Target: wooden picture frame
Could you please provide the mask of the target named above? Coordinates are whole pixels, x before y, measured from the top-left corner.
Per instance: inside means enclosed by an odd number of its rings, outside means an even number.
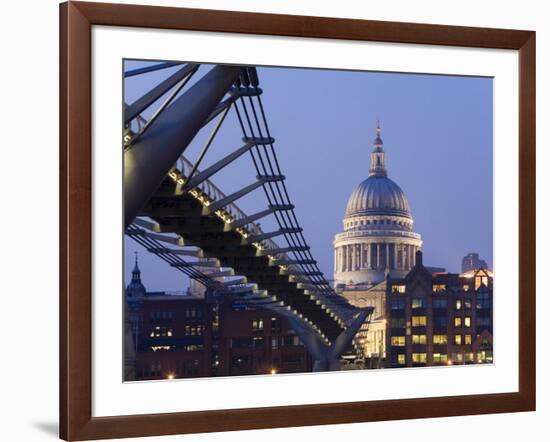
[[[298,16],[97,3],[68,2],[60,5],[60,327],[60,437],[66,440],[76,440],[146,436],[390,420],[525,411],[535,410],[535,328],[535,195],[535,32],[524,31]],[[519,51],[519,254],[519,273],[522,279],[519,288],[519,391],[508,393],[275,407],[123,416],[92,417],[92,271],[91,105],[91,25],[121,26],[317,38],[507,49]]]

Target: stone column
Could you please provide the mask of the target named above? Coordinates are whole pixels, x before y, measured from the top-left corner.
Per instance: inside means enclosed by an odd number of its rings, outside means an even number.
[[[377,257],[376,268],[379,269],[381,268],[380,257],[380,255],[381,243],[376,243],[377,251]]]
[[[396,269],[398,268],[397,263],[397,244],[394,243],[393,246],[394,255],[393,264],[393,268]]]
[[[344,272],[345,272],[346,268],[346,247],[345,245],[341,247],[342,249],[342,264],[341,271]]]
[[[385,268],[388,269],[390,268],[390,252],[389,254],[390,248],[389,243],[386,243],[386,257]]]

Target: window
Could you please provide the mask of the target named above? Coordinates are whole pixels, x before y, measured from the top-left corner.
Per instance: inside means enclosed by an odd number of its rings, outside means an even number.
[[[281,322],[278,318],[274,317],[272,317],[271,320],[271,332],[274,333],[280,333],[281,331]]]
[[[271,348],[275,350],[279,348],[279,338],[277,337],[272,337],[271,342]]]
[[[457,317],[459,316],[455,317],[454,322],[455,327],[462,327],[462,317]]]
[[[391,328],[404,328],[406,327],[406,323],[405,318],[391,318],[390,324]]]
[[[433,302],[433,308],[436,309],[446,309],[447,307],[447,300],[445,299],[434,299]]]
[[[490,306],[489,293],[483,292],[479,293],[478,292],[476,297],[477,299],[476,305],[476,308],[479,309],[489,308]]]
[[[458,334],[456,336],[455,334],[454,341],[455,345],[462,345],[462,335]]]
[[[426,344],[426,335],[417,335],[413,334],[412,337],[412,343],[415,344]]]
[[[433,335],[433,343],[436,344],[447,344],[447,335]]]
[[[470,288],[469,284],[463,284],[463,291],[467,292],[467,290],[468,292]]]
[[[453,361],[458,362],[462,362],[463,360],[463,354],[461,353],[452,353],[452,357]]]
[[[445,316],[435,316],[434,319],[434,326],[438,328],[446,328],[447,326],[447,317]]]
[[[472,304],[470,299],[466,299],[465,301],[464,299],[464,308],[466,309],[470,309],[472,308]]]
[[[425,299],[423,298],[413,298],[411,304],[411,308],[415,309],[420,308],[425,308]]]
[[[392,299],[390,305],[392,310],[403,310],[405,307],[405,299]]]
[[[471,345],[472,343],[472,335],[470,334],[465,334],[464,337],[464,343],[467,345]]]
[[[391,339],[391,345],[394,346],[398,346],[400,347],[405,346],[405,336],[392,336]]]
[[[427,360],[426,353],[412,353],[412,359],[413,363],[426,363]]]
[[[405,354],[398,354],[397,359],[398,364],[401,365],[405,365]]]
[[[491,318],[489,317],[477,317],[476,319],[476,323],[478,327],[489,327],[491,324]]]
[[[486,276],[476,276],[475,279],[475,290],[478,290],[480,287],[485,286],[483,287],[488,287],[488,277]]]
[[[392,287],[392,293],[405,293],[406,290],[406,286],[404,285],[395,285],[393,286]]]
[[[474,354],[471,352],[464,354],[464,358],[465,362],[469,363],[473,363],[474,361]]]
[[[433,284],[432,287],[432,291],[435,292],[441,292],[446,290],[446,285],[444,284]]]
[[[461,310],[462,308],[462,301],[460,299],[456,299],[455,304],[456,311],[457,310]]]
[[[426,326],[427,322],[426,316],[412,316],[412,325],[413,327]]]
[[[257,336],[253,337],[253,347],[256,349],[260,349],[264,348],[264,337],[262,336]]]
[[[255,332],[259,332],[259,333],[263,332],[264,324],[263,325],[263,320],[259,319],[261,320],[253,320],[252,323],[252,331]]]
[[[434,353],[433,356],[433,363],[446,363],[447,361],[447,356],[446,354]]]
[[[464,319],[464,326],[468,328],[471,327],[471,318],[470,316],[466,316]]]
[[[251,339],[249,338],[232,338],[230,341],[230,347],[233,348],[250,348],[252,344]]]

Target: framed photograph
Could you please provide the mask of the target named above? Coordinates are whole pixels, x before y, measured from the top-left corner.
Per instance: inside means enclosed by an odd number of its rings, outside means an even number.
[[[101,439],[535,410],[535,32],[525,31],[68,1],[60,6],[61,272],[60,437],[66,440]]]

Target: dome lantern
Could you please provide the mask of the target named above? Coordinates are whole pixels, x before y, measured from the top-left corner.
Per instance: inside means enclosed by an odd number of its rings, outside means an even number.
[[[376,137],[373,144],[373,150],[371,154],[371,166],[369,172],[369,176],[380,176],[387,177],[387,172],[385,166],[385,154],[383,148],[383,142],[381,138],[381,130],[380,125],[378,120],[376,131]]]

